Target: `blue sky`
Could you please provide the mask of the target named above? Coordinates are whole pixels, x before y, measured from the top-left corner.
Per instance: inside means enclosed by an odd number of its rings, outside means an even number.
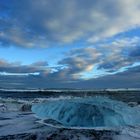
[[[118,1],[110,0],[86,0],[88,1],[82,0],[59,0],[59,4],[57,0],[1,0],[0,3],[0,83],[1,87],[20,88],[75,88],[126,88],[130,87],[131,88],[140,87],[140,17],[139,19],[140,11],[140,2],[137,0],[116,0]]]

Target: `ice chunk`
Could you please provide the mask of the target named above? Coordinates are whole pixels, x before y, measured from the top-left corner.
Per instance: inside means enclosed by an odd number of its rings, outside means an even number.
[[[114,126],[135,125],[140,124],[140,111],[139,109],[130,107],[126,104],[122,102],[112,100],[105,97],[91,97],[93,98],[88,98],[74,99],[66,100],[52,101],[44,103],[36,104],[32,106],[32,111],[37,114],[36,115],[42,119],[51,119],[56,121],[59,122],[65,126],[74,127],[93,127]]]
[[[33,105],[29,104],[23,104],[20,109],[20,111],[26,112],[30,112],[31,110],[31,106]]]
[[[6,105],[2,104],[0,104],[0,112],[4,112],[8,110],[7,109]]]

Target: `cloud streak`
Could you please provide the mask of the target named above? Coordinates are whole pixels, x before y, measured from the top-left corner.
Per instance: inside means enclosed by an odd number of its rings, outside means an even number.
[[[8,84],[8,88],[14,88],[12,87],[19,88],[59,88],[81,88],[85,89],[106,88],[139,88],[140,86],[140,66],[136,66],[138,67],[131,68],[127,70],[127,71],[112,75],[108,75],[103,77],[97,78],[93,78],[89,80],[86,80],[78,79],[74,82],[68,82],[68,79],[62,80],[57,79],[58,78],[55,72],[55,75],[53,74],[56,79],[55,81],[54,78],[52,82],[52,76],[45,77],[39,76],[30,75],[26,76],[5,76],[0,76],[0,83],[1,87],[6,87],[6,89]]]
[[[10,63],[5,60],[0,60],[0,71],[1,75],[23,75],[34,74],[39,73],[39,74],[43,72],[47,72],[45,73],[49,72],[49,68],[46,66],[48,65],[47,62],[43,61],[39,61],[29,65],[22,65],[22,64],[18,62],[12,63]]]

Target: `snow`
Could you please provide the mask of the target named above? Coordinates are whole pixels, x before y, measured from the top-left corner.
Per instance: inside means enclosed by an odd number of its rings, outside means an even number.
[[[26,133],[35,132],[40,130],[44,130],[43,125],[40,124],[35,121],[38,120],[34,117],[32,113],[28,113],[16,112],[5,112],[3,113],[4,112],[0,113],[0,136],[15,135],[15,134]]]
[[[40,140],[47,139],[57,140],[61,139],[78,140],[85,140],[100,139],[105,140],[109,139],[116,140],[136,140],[140,139],[140,133],[139,118],[140,108],[137,104],[132,107],[130,107],[126,104],[122,102],[116,101],[103,97],[77,98],[70,96],[61,96],[56,98],[40,98],[30,99],[0,98],[0,139],[13,139],[17,140],[22,139],[36,139]],[[30,112],[30,107],[33,106],[32,111],[36,113],[39,118],[35,117],[34,113]],[[65,121],[70,117],[70,122],[73,123],[73,126]],[[129,124],[133,124],[133,126],[127,125],[129,118]],[[103,121],[104,126],[99,127]],[[93,121],[90,125],[90,121]],[[64,110],[66,113],[63,113]],[[100,121],[97,119],[100,118]],[[62,115],[64,114],[64,118]],[[93,128],[93,124],[95,125]],[[108,127],[113,126],[115,127]],[[50,125],[47,124],[50,123]]]
[[[122,127],[120,130],[120,134],[118,135],[114,135],[113,140],[139,140],[140,138],[140,127],[136,127],[135,125],[135,127],[129,126],[125,127]]]
[[[33,105],[32,108],[32,112],[36,113],[37,116],[42,119],[50,119],[54,120],[59,123],[60,123],[64,126],[69,127],[114,127],[130,125],[136,125],[140,124],[140,109],[136,107],[133,108],[122,102],[109,99],[105,97],[94,97],[90,98],[72,99],[67,100],[49,101],[45,103],[41,103]]]

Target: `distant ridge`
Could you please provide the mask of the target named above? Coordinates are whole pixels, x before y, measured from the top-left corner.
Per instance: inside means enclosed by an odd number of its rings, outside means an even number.
[[[120,91],[140,91],[140,88],[115,88],[101,89],[73,89],[69,88],[71,89],[67,88],[64,88],[60,89],[62,88],[56,89],[40,89],[42,88],[36,89],[9,89],[11,88],[8,89],[4,88],[0,88],[0,91],[3,92],[59,92],[68,91],[72,91],[76,92],[77,90],[77,92],[84,91],[117,91],[115,92]]]

